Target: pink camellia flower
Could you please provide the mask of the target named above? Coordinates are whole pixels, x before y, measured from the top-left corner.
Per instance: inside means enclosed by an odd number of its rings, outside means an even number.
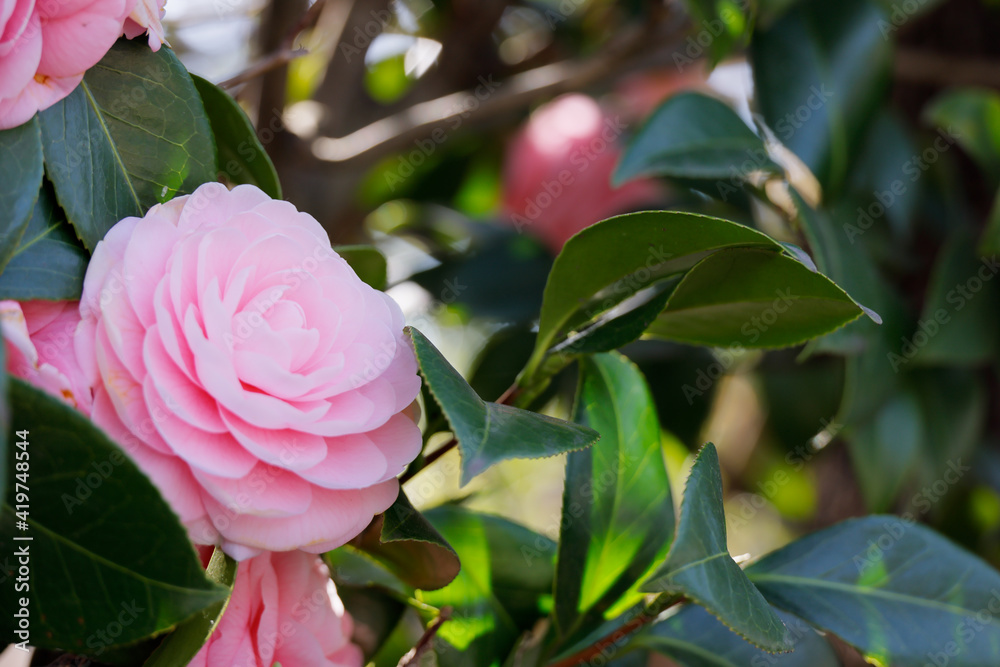
[[[133,39],[144,33],[148,33],[148,42],[151,49],[155,52],[159,50],[160,46],[166,42],[165,33],[161,22],[164,12],[166,0],[139,0],[124,23],[123,30],[126,38]]]
[[[15,127],[31,119],[37,111],[46,109],[70,94],[82,80],[85,71],[100,60],[123,32],[123,23],[137,0],[0,0],[0,130]]]
[[[299,551],[265,553],[239,564],[230,601],[223,615],[208,641],[190,663],[188,667],[272,667],[276,662],[285,667],[360,667],[364,659],[358,646],[350,642],[353,626],[352,620],[343,607],[325,564],[319,557]]]
[[[232,557],[243,560],[265,550],[322,552],[346,543],[395,500],[398,489],[397,474],[420,452],[421,438],[412,407],[420,386],[414,352],[403,332],[403,313],[389,297],[363,283],[344,260],[331,249],[329,238],[315,219],[247,184],[230,191],[216,183],[201,185],[194,193],[151,208],[144,218],[126,218],[115,225],[95,249],[85,279],[76,352],[95,390],[93,420],[126,448],[179,514],[195,543],[220,544]]]
[[[650,180],[633,181],[620,188],[612,188],[610,179],[620,153],[620,138],[624,128],[619,119],[605,114],[594,99],[580,94],[567,94],[534,111],[526,126],[508,147],[503,182],[503,205],[510,223],[517,229],[538,236],[555,253],[559,252],[566,240],[584,228],[603,219],[656,201],[660,193],[658,185]]]
[[[90,388],[76,359],[74,348],[74,333],[80,321],[78,302],[63,301],[59,302],[31,301],[21,303],[14,301],[0,301],[0,326],[6,346],[7,372],[46,391],[86,414],[90,413],[92,401]]]

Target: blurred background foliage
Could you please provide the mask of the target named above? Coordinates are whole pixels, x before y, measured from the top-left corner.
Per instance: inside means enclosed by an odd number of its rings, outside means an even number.
[[[388,291],[487,400],[500,396],[530,354],[542,288],[554,255],[568,235],[608,215],[647,208],[701,211],[750,225],[806,249],[820,269],[885,320],[881,327],[862,320],[806,346],[766,353],[733,348],[713,350],[644,339],[624,349],[645,373],[659,408],[665,458],[677,489],[696,449],[709,439],[717,444],[725,481],[731,553],[759,555],[847,517],[887,511],[920,519],[1000,567],[1000,428],[997,377],[998,300],[992,255],[1000,248],[1000,5],[989,0],[670,0],[327,0],[170,0],[166,20],[171,44],[191,71],[227,88],[250,114],[281,178],[285,197],[320,220],[336,243],[374,242],[388,257]],[[466,506],[503,515],[554,539],[558,533],[564,460],[503,463],[460,490],[454,451],[406,488],[421,509],[459,498]],[[724,123],[710,115],[643,124],[664,99],[691,89],[722,99],[768,147],[767,154],[738,145],[740,160],[705,178],[695,144]],[[659,154],[655,174],[611,188],[611,171],[641,131],[653,145],[680,150],[679,163]],[[412,610],[383,649],[378,664],[392,664],[422,630]],[[574,383],[566,376],[549,390],[547,411],[567,417]]]

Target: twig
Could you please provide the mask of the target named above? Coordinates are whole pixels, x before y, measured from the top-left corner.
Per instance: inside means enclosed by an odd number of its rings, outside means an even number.
[[[396,667],[410,667],[419,664],[419,659],[427,650],[430,646],[431,642],[438,631],[443,624],[450,619],[452,608],[447,606],[441,608],[438,616],[427,628],[415,646],[401,658]]]
[[[246,82],[282,66],[294,59],[308,53],[305,49],[281,49],[262,58],[246,69],[232,77],[218,84],[221,89],[228,89]]]
[[[655,602],[634,618],[626,622],[623,626],[612,632],[597,642],[558,662],[549,664],[548,667],[575,667],[582,664],[603,653],[605,649],[618,643],[622,639],[652,622],[665,610],[683,601],[683,596],[677,595],[667,598],[662,602]]]
[[[320,160],[337,163],[352,160],[374,152],[387,153],[409,145],[439,128],[451,124],[452,130],[471,116],[480,120],[525,108],[535,101],[561,93],[586,88],[617,72],[636,55],[646,58],[643,49],[648,46],[659,20],[629,29],[600,55],[583,62],[568,60],[543,66],[514,75],[496,84],[497,90],[488,92],[486,97],[476,95],[476,91],[460,91],[432,100],[420,103],[370,124],[342,137],[320,137],[314,140],[311,152]]]

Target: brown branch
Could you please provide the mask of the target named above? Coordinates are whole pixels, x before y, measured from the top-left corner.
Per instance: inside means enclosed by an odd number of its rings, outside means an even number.
[[[665,610],[683,601],[683,596],[677,595],[664,598],[659,598],[635,617],[631,619],[622,626],[594,644],[585,648],[570,656],[555,663],[550,663],[547,667],[574,667],[584,664],[605,651],[608,647],[613,646],[629,635],[630,635],[652,622]]]
[[[419,659],[428,649],[434,637],[442,625],[451,618],[452,607],[445,606],[441,608],[438,616],[427,628],[412,650],[403,656],[398,663],[396,667],[410,667],[419,664]]]
[[[308,53],[303,49],[289,49],[285,48],[268,54],[241,72],[217,85],[223,89],[228,89],[244,83],[276,69],[301,56]]]
[[[959,57],[926,51],[909,49],[897,49],[894,61],[894,73],[897,78],[913,82],[934,85],[973,85],[988,86],[1000,89],[1000,61],[979,58]]]
[[[648,60],[648,51],[655,38],[662,53],[673,46],[669,42],[665,45],[657,29],[662,21],[652,21],[626,30],[598,55],[583,62],[568,60],[543,66],[511,76],[500,83],[481,78],[481,86],[474,90],[460,91],[418,104],[374,122],[342,137],[319,137],[313,141],[313,155],[321,160],[336,163],[386,154],[403,148],[445,126],[455,129],[472,117],[478,122],[528,107],[536,101],[563,93],[587,88],[618,73],[639,61]],[[479,91],[485,87],[485,95]]]

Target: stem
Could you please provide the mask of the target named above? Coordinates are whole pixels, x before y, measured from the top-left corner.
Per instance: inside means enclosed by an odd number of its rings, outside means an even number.
[[[550,663],[547,667],[575,667],[589,661],[604,652],[608,647],[616,645],[624,638],[651,623],[664,611],[684,600],[683,595],[666,595],[657,598],[637,616],[595,643],[562,660],[555,663]]]
[[[440,628],[450,617],[452,611],[451,607],[446,606],[441,609],[438,616],[427,628],[412,650],[403,656],[398,663],[396,667],[408,667],[419,664],[420,657],[427,651],[434,637]]]

